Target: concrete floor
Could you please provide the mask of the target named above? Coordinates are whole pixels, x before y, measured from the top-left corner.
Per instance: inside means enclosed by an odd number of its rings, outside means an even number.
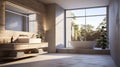
[[[0,67],[116,67],[111,57],[112,56],[106,55],[93,55],[77,54],[43,54],[45,55],[40,55],[35,57],[27,58],[18,60],[5,63],[0,63]]]

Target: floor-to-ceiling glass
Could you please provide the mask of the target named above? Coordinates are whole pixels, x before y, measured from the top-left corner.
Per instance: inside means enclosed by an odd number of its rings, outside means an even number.
[[[90,8],[80,9],[66,10],[66,47],[72,47],[70,43],[72,41],[95,41],[100,40],[102,32],[100,31],[107,31],[107,29],[102,29],[104,28],[102,27],[107,28],[107,7],[99,7],[97,8]],[[100,46],[98,45],[97,45],[98,47]]]

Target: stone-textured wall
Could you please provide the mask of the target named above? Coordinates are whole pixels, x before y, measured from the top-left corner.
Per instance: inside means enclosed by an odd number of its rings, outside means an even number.
[[[37,29],[36,33],[39,32],[43,32],[44,30],[44,25],[43,27],[44,22],[43,18],[45,15],[44,16],[45,12],[45,5],[37,0],[0,0],[0,43],[9,42],[11,37],[14,36],[15,38],[19,37],[17,36],[21,34],[27,34],[25,35],[31,36],[33,33],[18,31],[11,31],[5,30],[5,2],[7,1],[15,4],[20,6],[31,10],[36,12],[37,14]]]
[[[44,22],[43,24],[44,20],[43,19],[44,15],[41,16],[40,14],[37,14],[37,22],[39,22],[37,25],[38,32],[43,32],[44,30]]]
[[[30,1],[26,0],[22,1],[24,0],[5,0],[8,1],[21,6],[34,11],[37,12],[37,18],[38,26],[37,24],[38,28],[37,26],[38,32],[41,31],[43,31],[43,27],[44,29],[43,24],[44,23],[43,18],[44,14],[46,14],[45,7],[45,5],[37,0],[28,0]]]
[[[47,40],[49,45],[48,44],[49,48],[48,46],[48,51],[53,53],[56,52],[56,46],[59,47],[64,47],[64,9],[59,6],[55,4],[48,4],[47,7],[47,11],[46,9],[47,15],[46,14],[47,20],[47,22],[46,27],[47,25],[46,30],[47,31],[46,34],[47,34],[46,37]]]
[[[24,7],[38,12],[39,13],[45,13],[45,8],[44,4],[41,3],[37,0],[5,0],[11,2]]]
[[[46,39],[48,42],[48,51],[52,53],[56,52],[55,41],[55,4],[51,4],[47,5],[47,10],[46,11],[47,13],[46,18],[47,16],[47,21],[46,26],[47,24],[46,30],[47,28],[46,33]]]
[[[0,0],[0,31],[3,30],[5,30],[5,1],[4,0]]]
[[[120,67],[120,0],[111,0],[109,8],[109,41],[111,52],[111,54],[116,63],[117,63],[118,67]]]

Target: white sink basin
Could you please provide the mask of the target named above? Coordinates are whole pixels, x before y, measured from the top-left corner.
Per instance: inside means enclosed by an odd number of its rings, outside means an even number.
[[[41,39],[39,38],[19,38],[18,41],[18,43],[41,43]]]

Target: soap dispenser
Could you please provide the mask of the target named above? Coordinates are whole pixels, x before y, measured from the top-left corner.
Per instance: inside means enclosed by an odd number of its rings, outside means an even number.
[[[13,35],[11,38],[11,43],[13,43]]]

